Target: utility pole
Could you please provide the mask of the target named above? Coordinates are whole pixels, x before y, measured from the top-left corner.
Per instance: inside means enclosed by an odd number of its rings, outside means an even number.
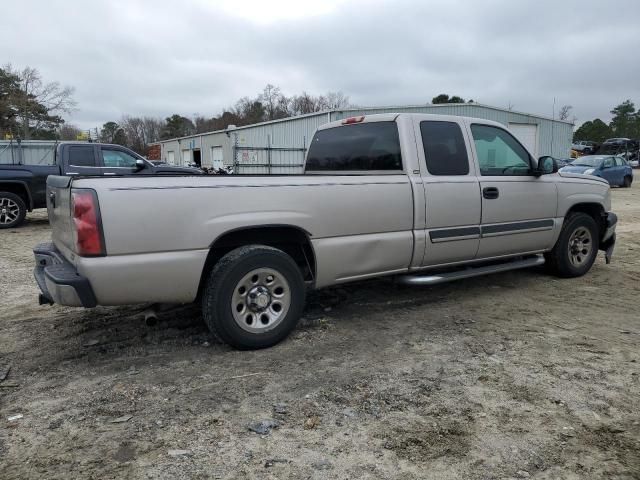
[[[551,151],[551,156],[553,156],[553,150],[554,136],[555,116],[555,107],[556,99],[557,98],[553,97],[552,114],[551,138],[551,147],[550,145]]]

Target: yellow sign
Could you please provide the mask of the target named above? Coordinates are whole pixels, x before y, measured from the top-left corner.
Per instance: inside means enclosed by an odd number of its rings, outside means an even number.
[[[76,140],[80,141],[84,141],[88,140],[89,136],[88,137],[88,132],[81,132],[77,134],[76,139]]]
[[[6,139],[4,140],[12,140],[14,138],[12,134],[10,133],[6,133],[4,138]]]

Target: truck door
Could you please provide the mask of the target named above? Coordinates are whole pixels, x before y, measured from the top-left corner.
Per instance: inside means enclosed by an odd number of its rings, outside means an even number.
[[[85,145],[69,145],[65,147],[63,156],[64,162],[64,174],[69,176],[88,175],[101,175],[101,168],[97,158],[97,146],[93,144],[87,144]]]
[[[126,149],[113,146],[100,146],[100,160],[102,164],[104,175],[129,175],[136,171],[136,162],[138,158]]]
[[[554,234],[559,225],[556,221],[557,203],[557,188],[553,178],[549,175],[536,177],[532,173],[533,160],[530,154],[511,133],[501,127],[470,122],[469,126],[474,143],[474,152],[479,167],[482,211],[480,247],[476,258],[487,258],[510,254],[535,252],[550,248],[555,238]]]
[[[426,215],[426,239],[422,266],[428,266],[459,262],[475,258],[479,245],[481,212],[479,184],[474,164],[470,160],[470,142],[464,133],[465,127],[463,120],[432,121],[416,119],[414,126],[418,147],[418,153],[422,174],[425,195]]]

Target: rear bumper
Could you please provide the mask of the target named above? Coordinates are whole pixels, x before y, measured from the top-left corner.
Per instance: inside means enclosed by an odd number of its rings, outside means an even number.
[[[39,300],[40,304],[53,303],[69,306],[91,308],[95,307],[97,303],[93,290],[88,279],[78,274],[74,266],[66,260],[51,242],[38,244],[33,250],[36,263],[34,271],[35,279],[41,291]]]

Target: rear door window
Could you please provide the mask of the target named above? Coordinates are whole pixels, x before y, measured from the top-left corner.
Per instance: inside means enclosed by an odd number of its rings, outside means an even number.
[[[69,146],[69,157],[68,163],[70,166],[85,167],[96,167],[95,149],[93,145],[89,145],[85,146]]]
[[[387,122],[374,122],[349,125],[322,130],[316,132],[309,148],[305,170],[310,172],[327,171],[334,171],[359,173],[380,171],[385,172],[402,171],[402,162],[397,124],[392,121]]]
[[[428,172],[432,175],[467,175],[469,172],[469,165],[466,146],[464,140],[460,127],[457,123],[440,121],[422,121],[420,125],[422,139],[426,163]]]

